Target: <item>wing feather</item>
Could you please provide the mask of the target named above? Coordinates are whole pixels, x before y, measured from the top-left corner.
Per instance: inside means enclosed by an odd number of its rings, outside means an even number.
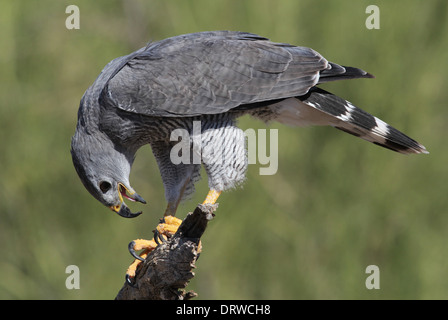
[[[101,95],[103,103],[107,102],[125,111],[154,116],[190,116],[225,112],[240,105],[306,94],[319,81],[319,73],[329,67],[327,60],[313,49],[272,42],[265,38],[253,34],[237,32],[205,32],[174,37],[151,44],[130,56],[126,64],[121,65],[105,85]]]

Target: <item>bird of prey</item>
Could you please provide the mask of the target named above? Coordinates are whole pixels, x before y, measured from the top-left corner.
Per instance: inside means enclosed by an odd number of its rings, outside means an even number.
[[[293,126],[328,125],[399,153],[427,153],[425,147],[381,120],[358,108],[349,102],[318,87],[323,82],[374,77],[370,74],[358,68],[343,66],[330,62],[317,52],[309,48],[274,42],[258,35],[244,32],[216,31],[181,35],[152,43],[128,55],[112,60],[85,93],[80,102],[76,131],[72,139],[71,152],[75,168],[86,189],[99,201],[123,217],[134,217],[140,214],[131,212],[123,200],[145,202],[130,185],[129,176],[136,152],[143,145],[149,144],[157,161],[165,190],[167,205],[165,216],[174,216],[179,203],[194,192],[194,185],[200,178],[200,169],[202,164],[208,176],[209,193],[203,203],[215,203],[221,192],[236,187],[244,181],[248,162],[243,131],[235,124],[238,117],[248,114],[267,122],[273,121]],[[201,163],[174,163],[170,157],[172,148],[179,141],[172,141],[171,134],[177,128],[190,133],[190,146],[193,152],[208,156],[201,158]],[[200,150],[193,150],[193,121],[200,121]]]

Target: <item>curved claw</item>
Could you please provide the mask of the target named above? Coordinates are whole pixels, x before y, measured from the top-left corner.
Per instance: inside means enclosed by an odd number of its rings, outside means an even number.
[[[129,274],[126,274],[125,279],[127,284],[132,287],[135,288],[137,288],[136,282],[131,281],[132,278],[131,278]]]
[[[138,255],[135,251],[134,246],[135,248],[135,241],[131,241],[128,246],[128,249],[130,253],[134,258],[139,260],[141,261],[145,261],[145,259],[144,259]]]
[[[159,237],[159,232],[156,230],[154,230],[154,240],[158,246],[159,244],[160,246]]]
[[[160,245],[161,244],[160,241],[163,243],[167,241],[166,240],[160,232],[156,229],[155,231],[154,229],[154,241],[155,241],[157,245]]]

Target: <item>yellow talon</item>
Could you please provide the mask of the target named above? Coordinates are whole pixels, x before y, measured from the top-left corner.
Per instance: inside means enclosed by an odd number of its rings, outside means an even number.
[[[140,239],[136,239],[138,240],[134,240],[134,250],[139,251],[145,249],[153,250],[154,249],[157,247],[157,243],[153,240],[155,239],[150,240]]]
[[[137,269],[141,262],[146,259],[150,252],[154,250],[157,246],[157,243],[154,238],[152,240],[138,239],[133,241],[129,251],[136,257],[140,256],[141,259],[135,259],[129,267],[126,272],[126,276],[127,282],[131,285],[133,285],[131,279],[135,277]],[[183,221],[171,215],[168,215],[163,217],[163,223],[158,224],[156,228],[160,236],[167,238],[175,234]],[[215,204],[221,192],[210,190],[203,204]],[[199,242],[198,249],[199,254],[202,250],[202,244],[203,243]],[[139,251],[144,250],[137,256],[135,251]]]
[[[164,223],[160,223],[156,228],[160,235],[166,238],[171,236],[175,234],[178,228],[183,221],[173,216],[165,216],[164,219]],[[153,239],[151,240],[139,239],[132,241],[133,245],[130,249],[131,254],[135,254],[135,250],[136,251],[144,250],[138,256],[144,261],[151,251],[153,251],[157,246],[157,242]],[[138,266],[142,261],[136,258],[126,271],[126,278],[129,283],[131,283],[129,279],[131,279],[135,277]]]
[[[137,259],[135,259],[133,263],[129,266],[126,272],[127,277],[132,278],[136,277],[135,276],[138,265],[143,261],[141,261]],[[147,256],[151,250],[147,249],[145,249],[140,255],[141,258],[146,259]]]

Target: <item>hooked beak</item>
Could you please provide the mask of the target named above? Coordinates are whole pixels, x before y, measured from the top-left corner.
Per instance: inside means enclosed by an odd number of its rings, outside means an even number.
[[[125,203],[123,199],[123,197],[124,197],[129,200],[134,202],[137,201],[146,204],[146,201],[131,188],[126,187],[124,184],[120,183],[118,185],[118,193],[120,201],[120,204],[115,206],[111,206],[110,208],[115,212],[121,216],[127,218],[134,218],[138,216],[143,212],[141,211],[140,211],[136,213],[132,213]]]

